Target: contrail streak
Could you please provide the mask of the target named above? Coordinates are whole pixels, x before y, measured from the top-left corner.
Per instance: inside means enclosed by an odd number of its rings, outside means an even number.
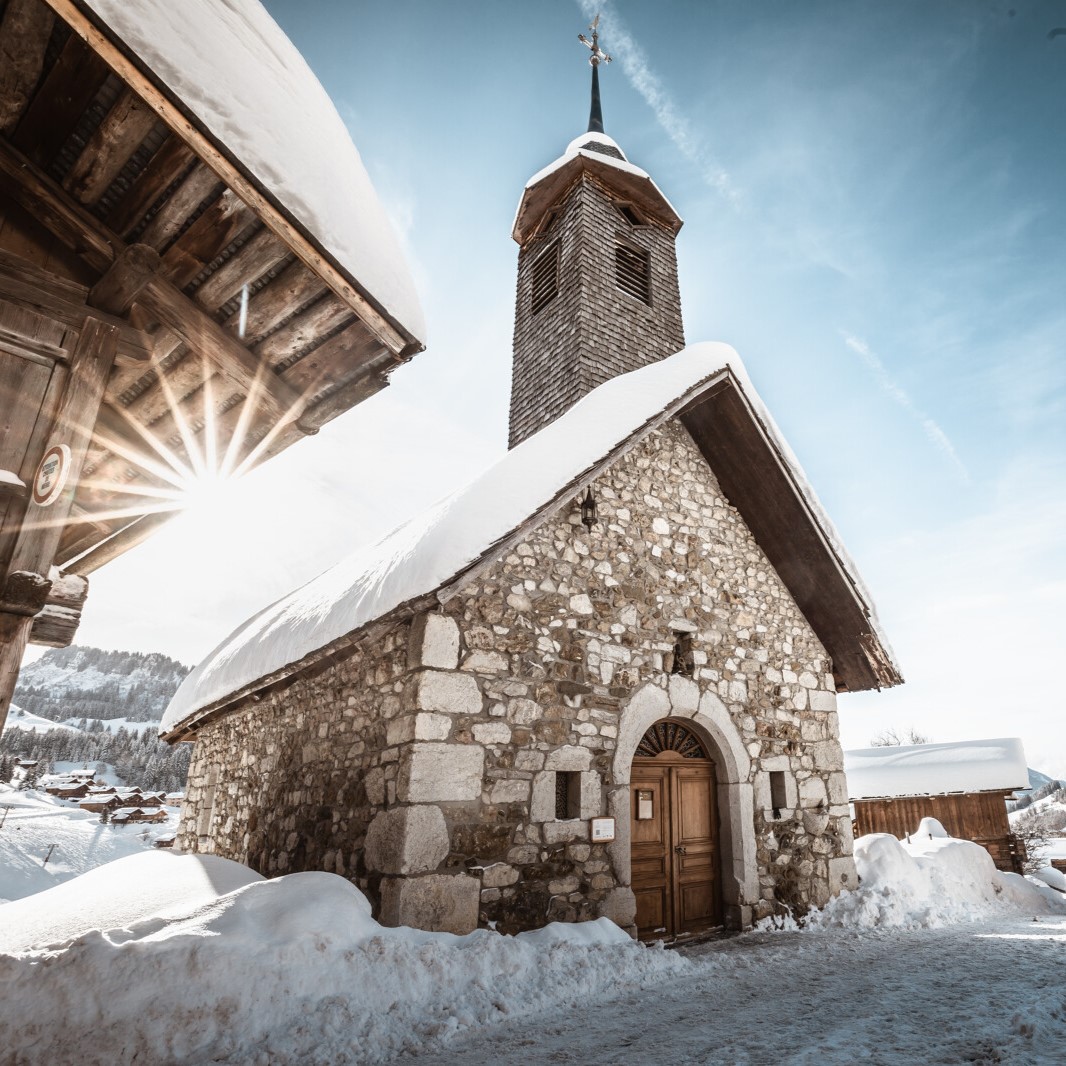
[[[936,421],[925,414],[915,405],[908,393],[895,382],[880,359],[864,340],[842,330],[841,336],[848,348],[857,354],[872,372],[879,387],[919,423],[928,439],[950,460],[966,484],[970,481],[969,472],[946,434]]]

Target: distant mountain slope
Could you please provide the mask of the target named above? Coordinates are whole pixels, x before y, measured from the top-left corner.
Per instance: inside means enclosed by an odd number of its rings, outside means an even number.
[[[132,721],[158,721],[178,686],[191,668],[159,653],[112,651],[74,645],[68,648],[48,650],[40,659],[23,667],[14,696],[14,701],[27,712],[55,721],[126,718]]]

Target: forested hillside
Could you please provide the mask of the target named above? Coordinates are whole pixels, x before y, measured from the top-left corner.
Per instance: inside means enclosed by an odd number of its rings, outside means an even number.
[[[131,721],[159,721],[174,692],[191,669],[160,653],[112,651],[74,645],[68,648],[48,650],[39,660],[23,667],[13,701],[29,712],[54,720],[127,718]]]

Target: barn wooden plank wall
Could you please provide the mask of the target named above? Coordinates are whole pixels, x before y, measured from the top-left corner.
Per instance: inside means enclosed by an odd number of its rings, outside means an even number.
[[[1000,870],[1020,872],[1021,855],[1010,828],[1005,799],[1012,793],[1005,791],[854,800],[856,837],[872,833],[889,833],[901,839],[914,834],[923,817],[937,818],[951,836],[976,842],[987,849]]]

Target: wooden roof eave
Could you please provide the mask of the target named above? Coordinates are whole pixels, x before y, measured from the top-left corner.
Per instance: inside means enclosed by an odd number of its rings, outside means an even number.
[[[521,246],[534,233],[543,216],[582,175],[587,174],[610,185],[656,221],[677,234],[684,222],[649,176],[636,174],[611,163],[610,158],[590,152],[579,152],[555,170],[524,190],[515,218],[512,234],[513,239]]]
[[[425,345],[394,317],[361,284],[344,269],[319,241],[270,191],[264,188],[253,173],[217,139],[130,47],[82,0],[45,0],[70,28],[128,84],[175,134],[190,146],[200,159],[259,216],[265,225],[310,269],[322,278],[333,293],[397,356],[403,360],[423,350]]]
[[[854,691],[885,688],[902,683],[902,677],[876,631],[871,607],[841,558],[799,484],[792,469],[731,373],[733,387],[704,395],[681,412],[681,418],[714,471],[727,498],[735,506],[830,655],[839,690]]]

